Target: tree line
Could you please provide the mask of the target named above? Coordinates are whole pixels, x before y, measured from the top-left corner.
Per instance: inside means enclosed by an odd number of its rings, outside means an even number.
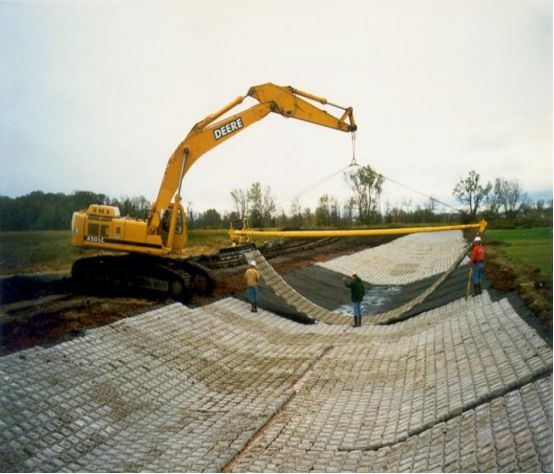
[[[345,180],[353,193],[341,204],[334,195],[325,194],[320,197],[314,210],[301,206],[299,199],[294,199],[287,210],[277,207],[269,186],[262,187],[258,181],[246,189],[235,189],[230,194],[234,207],[233,211],[220,214],[215,208],[198,214],[188,210],[195,226],[211,228],[228,226],[230,222],[248,219],[249,225],[254,228],[262,227],[303,228],[319,227],[348,228],[355,226],[430,223],[474,222],[479,216],[491,221],[505,221],[517,219],[531,225],[552,225],[552,199],[532,201],[517,180],[496,178],[494,182],[483,182],[476,171],[472,170],[456,184],[452,192],[453,197],[463,206],[460,210],[452,208],[431,197],[424,202],[414,204],[412,200],[403,199],[400,203],[392,204],[382,196],[385,178],[369,166],[363,166],[345,174]]]
[[[0,231],[47,230],[69,230],[72,212],[86,208],[91,204],[104,204],[118,206],[122,215],[129,215],[144,218],[148,215],[150,204],[144,196],[134,197],[112,198],[104,194],[87,191],[76,191],[68,196],[62,193],[45,193],[41,191],[34,191],[26,195],[15,198],[0,196]]]
[[[466,212],[470,218],[475,218],[481,208],[481,214],[490,218],[496,218],[515,219],[519,217],[534,218],[539,218],[548,214],[552,215],[552,201],[540,200],[533,202],[517,180],[509,180],[502,178],[497,178],[492,182],[483,182],[480,175],[475,170],[471,170],[465,178],[460,179],[453,191],[453,196],[461,203],[467,207]]]
[[[225,228],[247,220],[251,228],[279,227],[284,228],[350,228],[356,226],[409,224],[414,223],[445,223],[475,221],[480,215],[491,221],[521,219],[533,225],[552,225],[552,201],[532,201],[517,180],[498,178],[493,182],[484,182],[476,171],[472,170],[456,184],[452,192],[456,200],[462,205],[462,209],[447,208],[431,196],[424,203],[414,204],[412,200],[406,200],[393,204],[382,198],[384,178],[369,166],[363,166],[344,174],[344,178],[352,193],[343,203],[330,193],[321,195],[314,209],[302,206],[298,197],[292,200],[288,209],[278,207],[270,188],[254,181],[247,189],[234,189],[229,193],[233,208],[222,212],[213,208],[202,212],[195,212],[190,202],[186,209],[190,228]],[[27,195],[15,198],[0,196],[0,231],[38,230],[69,230],[71,216],[74,211],[87,208],[91,204],[105,204],[119,207],[121,215],[146,219],[151,205],[144,196],[115,198],[87,191],[76,191],[70,195],[35,191]]]

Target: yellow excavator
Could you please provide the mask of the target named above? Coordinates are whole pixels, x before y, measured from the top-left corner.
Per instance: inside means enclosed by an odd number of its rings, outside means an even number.
[[[123,252],[123,255],[104,255],[79,259],[73,265],[72,276],[75,281],[80,282],[130,286],[155,291],[182,301],[188,301],[193,293],[210,294],[213,290],[215,283],[210,271],[196,260],[183,255],[183,250],[187,245],[186,215],[182,205],[181,186],[183,178],[193,164],[205,153],[267,116],[270,112],[346,132],[355,132],[357,128],[351,107],[341,107],[322,98],[289,86],[280,86],[268,83],[249,88],[247,96],[240,96],[220,110],[197,123],[179,145],[169,159],[157,197],[152,204],[147,221],[122,216],[117,207],[92,203],[87,209],[72,213],[72,244],[77,247],[98,249],[114,252]],[[220,118],[243,101],[248,95],[259,102],[247,109],[224,118]],[[331,106],[343,110],[339,118],[334,116],[309,101]]]

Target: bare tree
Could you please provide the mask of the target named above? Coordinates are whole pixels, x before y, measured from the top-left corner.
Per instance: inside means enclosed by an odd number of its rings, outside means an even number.
[[[262,227],[262,212],[263,200],[261,186],[259,182],[256,182],[251,185],[247,192],[248,203],[249,209],[249,215],[250,225],[253,227]]]
[[[340,210],[337,198],[334,196],[328,194],[324,194],[319,199],[315,212],[316,225],[321,226],[327,226],[332,225],[337,227],[340,223]]]
[[[525,193],[517,180],[508,181],[508,180],[501,178],[497,178],[495,181],[493,194],[495,203],[498,205],[498,209],[502,206],[506,218],[515,218],[521,209],[528,204],[529,200],[527,193]]]
[[[276,209],[276,205],[269,186],[267,186],[262,190],[261,184],[258,182],[254,182],[247,192],[248,203],[250,210],[250,219],[252,227],[259,227],[270,226],[272,217]]]
[[[497,179],[491,193],[487,196],[486,200],[486,204],[487,204],[492,215],[497,215],[499,214],[502,203],[501,197],[499,192],[498,183],[498,179]]]
[[[315,224],[315,220],[314,215],[309,207],[305,207],[302,213],[302,220],[303,224],[310,227],[314,225]]]
[[[453,195],[458,201],[469,206],[469,213],[471,218],[475,218],[480,205],[482,204],[489,194],[492,188],[492,184],[488,182],[483,186],[480,181],[480,176],[476,171],[471,170],[466,178],[461,179],[454,188]]]
[[[338,200],[335,196],[331,196],[330,199],[329,207],[330,213],[330,221],[331,225],[337,227],[341,225],[341,217],[340,206]]]
[[[192,206],[192,202],[188,200],[186,208],[186,219],[189,228],[193,228],[195,223],[195,214]]]
[[[276,204],[274,199],[271,193],[270,187],[266,186],[263,193],[262,208],[262,219],[264,227],[270,226],[273,218],[273,216],[276,210]]]
[[[425,209],[428,213],[433,214],[435,211],[437,207],[437,202],[434,198],[430,197],[425,203],[424,205]]]
[[[429,198],[423,205],[423,209],[421,214],[422,216],[422,220],[431,222],[433,220],[434,214],[437,208],[438,203],[437,202],[433,197],[429,197]]]
[[[315,218],[317,226],[330,226],[330,198],[328,194],[325,194],[320,197],[317,205],[315,211]]]
[[[290,209],[291,217],[291,225],[294,227],[300,227],[302,224],[302,208],[300,202],[298,198],[296,198],[292,201]]]
[[[240,189],[236,189],[230,192],[237,214],[241,220],[247,216],[249,212],[249,203],[247,191]]]
[[[357,168],[356,172],[346,173],[347,179],[353,192],[360,223],[370,224],[372,214],[376,211],[379,199],[382,192],[382,185],[385,179],[381,175],[377,173],[368,165]]]
[[[343,207],[343,218],[344,224],[348,226],[352,226],[353,222],[354,211],[355,205],[355,201],[353,197],[349,197],[351,198],[348,198]]]

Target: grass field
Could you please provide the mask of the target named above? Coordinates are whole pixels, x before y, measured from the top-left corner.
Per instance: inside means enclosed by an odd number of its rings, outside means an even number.
[[[70,231],[30,231],[28,232],[0,232],[0,275],[8,275],[16,273],[53,272],[65,271],[69,272],[73,262],[83,256],[93,255],[95,250],[81,250],[70,245]],[[231,242],[227,230],[223,229],[189,231],[189,246],[187,254],[195,255],[215,253],[219,248],[231,246]],[[255,244],[263,241],[255,239]]]
[[[485,236],[485,245],[489,242],[495,246],[496,250],[513,263],[525,267],[539,268],[546,275],[552,283],[553,239],[552,228],[546,227],[529,228],[504,230],[487,230]]]
[[[16,272],[45,271],[58,271],[70,267],[71,263],[81,255],[80,251],[70,246],[70,231],[30,231],[28,232],[0,232],[0,274],[8,274]]]
[[[541,322],[547,334],[552,338],[552,260],[553,256],[552,247],[553,240],[551,227],[537,227],[531,228],[487,230],[484,238],[485,248],[488,248],[485,271],[490,280],[497,278],[506,281],[497,282],[496,287],[500,284],[509,283],[507,290],[515,289],[519,296],[524,299]]]

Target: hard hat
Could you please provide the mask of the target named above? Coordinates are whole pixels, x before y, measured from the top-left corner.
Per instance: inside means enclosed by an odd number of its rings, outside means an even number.
[[[250,261],[249,265],[255,267],[256,267],[256,263],[253,259],[252,261]]]
[[[481,242],[481,238],[480,236],[476,236],[474,239],[474,242]]]
[[[354,272],[353,271],[352,276],[357,276],[357,274],[358,273]]]

